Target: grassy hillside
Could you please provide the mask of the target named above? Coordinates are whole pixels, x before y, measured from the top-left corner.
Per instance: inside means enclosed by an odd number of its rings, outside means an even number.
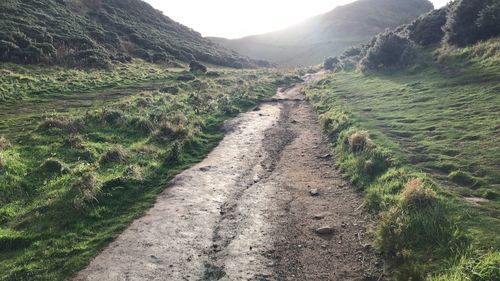
[[[225,119],[257,103],[261,98],[274,94],[276,87],[290,80],[273,71],[227,70],[221,69],[198,75],[189,74],[180,69],[169,69],[137,61],[109,71],[89,71],[5,64],[0,65],[1,71],[7,74],[1,85],[7,89],[20,89],[15,93],[27,96],[26,100],[0,105],[1,122],[0,132],[0,280],[62,280],[69,277],[88,263],[92,256],[153,203],[156,197],[175,174],[203,157],[224,136],[219,128]],[[153,83],[140,83],[153,78]]]
[[[378,214],[379,218],[374,234],[376,238],[375,248],[385,256],[392,274],[399,280],[499,280],[500,276],[500,172],[499,122],[500,118],[500,40],[494,39],[465,48],[433,48],[422,50],[416,64],[395,70],[382,70],[365,75],[358,71],[343,71],[332,73],[305,91],[308,97],[320,115],[322,124],[336,146],[336,153],[345,176],[365,192],[365,207]]]
[[[426,0],[360,0],[353,3],[336,8],[330,12],[310,19],[302,23],[283,30],[266,34],[246,37],[241,39],[231,40],[219,38],[210,39],[226,47],[255,58],[265,59],[283,65],[308,65],[320,63],[325,57],[338,54],[347,47],[361,43],[387,28],[394,28],[402,24],[408,23],[423,13],[427,12],[433,8],[432,4]]]
[[[240,67],[247,67],[258,63],[214,44],[191,29],[173,21],[141,0],[5,0],[0,2],[0,61],[28,64],[37,63],[63,64],[63,65],[104,68],[109,67],[113,61],[129,62],[133,56],[150,62],[168,64],[197,60],[223,66]]]
[[[379,216],[375,230],[375,248],[385,256],[393,276],[403,280],[500,280],[500,241],[497,236],[500,229],[500,147],[498,143],[500,114],[499,85],[500,81],[500,29],[497,18],[500,3],[493,0],[458,0],[441,9],[423,15],[410,24],[379,34],[366,43],[346,50],[341,55],[326,59],[323,66],[334,71],[328,77],[309,89],[307,95],[321,116],[322,124],[336,146],[336,151],[344,174],[365,192],[365,206]]]

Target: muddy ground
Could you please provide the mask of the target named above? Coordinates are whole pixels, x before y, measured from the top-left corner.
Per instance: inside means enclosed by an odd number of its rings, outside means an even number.
[[[178,175],[158,198],[156,204],[141,218],[137,220],[77,275],[76,280],[290,280],[384,280],[381,262],[371,250],[367,230],[371,224],[370,216],[361,209],[362,200],[355,188],[341,178],[331,154],[331,149],[318,124],[316,116],[301,94],[301,84],[279,93],[250,112],[242,114],[225,125],[226,137],[208,156],[204,161]]]

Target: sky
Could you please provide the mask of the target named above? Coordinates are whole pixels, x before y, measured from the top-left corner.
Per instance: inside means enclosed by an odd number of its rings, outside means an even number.
[[[284,28],[300,22],[310,17],[328,12],[337,6],[347,4],[355,0],[144,0],[157,9],[163,11],[164,15],[193,29],[199,32],[204,36],[210,36],[223,37],[231,39],[238,38],[250,35],[266,33]],[[431,0],[436,8],[444,6],[449,0]]]

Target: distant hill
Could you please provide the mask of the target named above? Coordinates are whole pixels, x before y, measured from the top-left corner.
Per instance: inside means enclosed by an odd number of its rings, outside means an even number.
[[[107,67],[112,60],[129,61],[133,56],[157,63],[166,63],[178,61],[187,62],[194,59],[213,64],[234,67],[243,67],[258,63],[213,43],[193,30],[174,21],[141,0],[1,0],[0,5],[0,61],[20,63],[51,63],[90,67]]]
[[[209,38],[213,41],[247,56],[267,60],[284,65],[306,65],[320,63],[325,57],[337,55],[347,47],[364,42],[376,34],[383,31],[387,28],[393,28],[412,21],[420,15],[433,9],[433,5],[428,0],[360,0],[350,4],[336,8],[328,13],[311,18],[299,24],[280,31],[232,40],[220,38]]]

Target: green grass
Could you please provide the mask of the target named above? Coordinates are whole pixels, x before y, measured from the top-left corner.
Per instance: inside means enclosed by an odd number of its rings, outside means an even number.
[[[261,98],[274,94],[276,87],[287,78],[274,71],[258,70],[241,71],[218,69],[219,77],[197,75],[196,80],[183,82],[176,79],[180,73],[145,64],[131,64],[114,70],[88,72],[55,68],[20,67],[11,65],[2,66],[11,76],[24,75],[38,84],[22,88],[22,99],[0,104],[4,109],[0,135],[5,135],[0,148],[0,280],[65,280],[86,265],[96,252],[108,243],[134,219],[140,216],[152,203],[173,176],[203,158],[224,135],[219,129],[224,120],[255,105]],[[42,96],[30,90],[43,87],[51,94]],[[150,79],[156,81],[140,87],[133,83]],[[13,87],[20,82],[13,78],[4,87]],[[178,89],[176,94],[163,93],[167,87]],[[99,80],[92,86],[88,86],[88,81]],[[65,70],[73,75],[64,76]],[[10,96],[15,92],[7,91]]]
[[[393,276],[402,280],[410,278],[414,280],[441,278],[435,280],[491,280],[498,277],[495,272],[484,268],[498,265],[500,220],[500,161],[500,148],[498,144],[500,112],[500,57],[498,53],[498,40],[491,40],[466,49],[422,50],[418,64],[410,68],[375,73],[366,76],[356,72],[333,72],[306,90],[308,98],[320,115],[321,123],[336,145],[336,151],[343,174],[365,192],[365,206],[380,215],[375,231],[376,247],[388,259]],[[406,194],[415,178],[423,182],[421,188],[435,191],[434,203],[415,209],[407,209],[401,194]],[[360,133],[367,141],[361,150],[352,146],[353,139],[359,139]],[[468,203],[464,198],[485,199],[479,204]],[[486,272],[481,277],[475,276],[477,270]],[[439,57],[439,64],[432,60],[431,56]]]

